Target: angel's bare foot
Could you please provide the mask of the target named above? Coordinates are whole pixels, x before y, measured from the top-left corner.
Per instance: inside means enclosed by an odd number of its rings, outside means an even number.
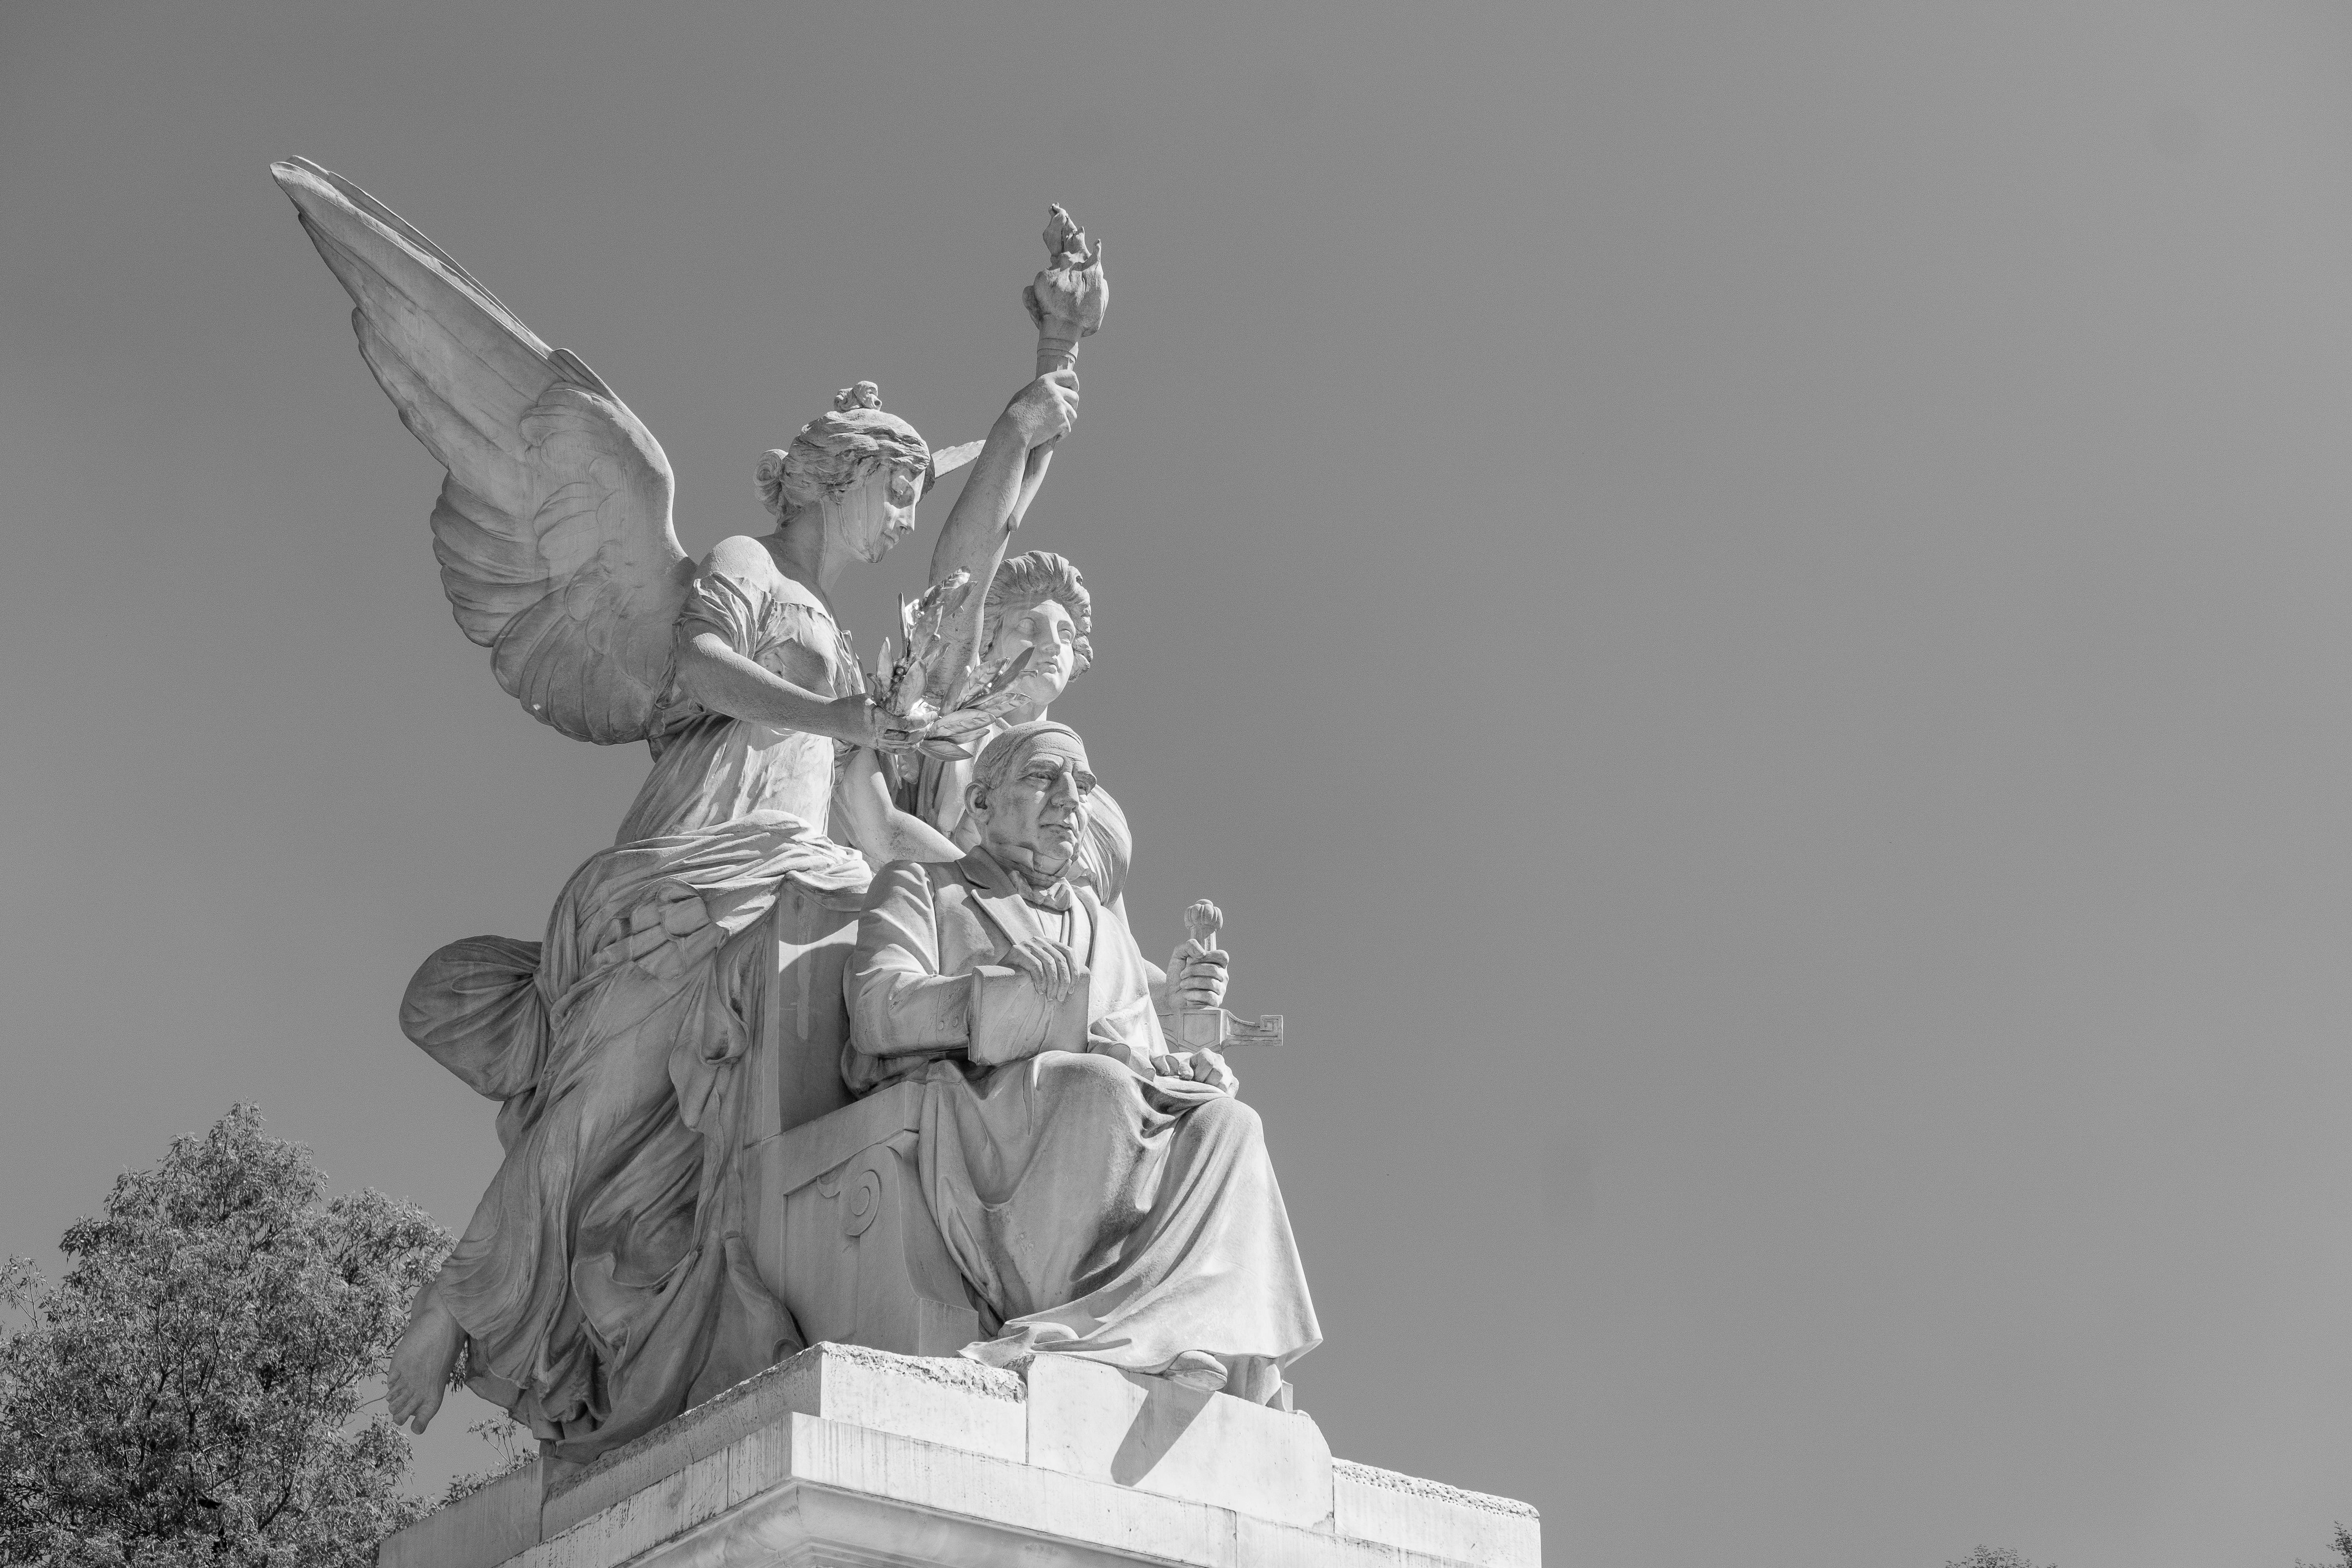
[[[422,1434],[439,1407],[464,1340],[464,1330],[441,1301],[436,1285],[427,1285],[416,1302],[408,1325],[393,1356],[387,1378],[387,1405],[395,1424],[408,1423],[413,1432]]]

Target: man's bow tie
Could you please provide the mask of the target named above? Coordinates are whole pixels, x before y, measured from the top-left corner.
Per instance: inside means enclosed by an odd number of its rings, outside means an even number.
[[[1058,912],[1068,912],[1074,905],[1074,893],[1067,879],[1060,879],[1044,888],[1036,888],[1015,877],[1021,898],[1032,906]]]
[[[1011,893],[1034,907],[1064,913],[1074,908],[1075,895],[1067,878],[1058,878],[1042,887],[1035,886],[1015,868],[996,858],[983,847],[973,850],[966,862],[975,884],[994,894]]]

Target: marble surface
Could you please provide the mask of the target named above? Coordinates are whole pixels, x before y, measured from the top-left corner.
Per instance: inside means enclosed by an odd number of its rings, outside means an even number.
[[[961,1352],[1002,1365],[1031,1353],[1085,1359],[1263,1402],[1277,1395],[1289,1366],[1320,1342],[1320,1328],[1256,1112],[1238,1100],[1239,1080],[1215,1050],[1172,1046],[1162,1023],[1171,1006],[1214,1007],[1223,997],[1227,955],[1194,948],[1169,975],[1143,961],[1118,904],[1074,881],[1095,781],[1083,740],[1068,726],[1039,720],[1006,730],[980,753],[967,796],[979,843],[954,864],[891,863],[871,883],[845,981],[851,1015],[845,1076],[860,1092],[919,1081],[923,1095],[919,1154],[922,1188],[941,1237],[993,1331]],[[1021,1014],[1024,1027],[991,1028],[992,999],[1005,990],[1042,1004]]]
[[[1261,1126],[1221,1047],[1281,1040],[1281,1018],[1239,1019],[1223,1008],[1230,963],[1206,902],[1164,971],[1140,955],[1122,900],[1129,826],[1096,784],[1081,738],[1045,712],[1091,656],[1091,594],[1066,559],[1006,550],[1078,412],[1075,359],[1106,318],[1104,251],[1056,206],[1024,302],[1037,332],[1036,365],[979,443],[938,453],[864,381],[756,463],[753,489],[776,526],[688,558],[670,521],[675,479],[653,433],[580,357],[539,337],[446,251],[352,182],[296,159],[272,171],[351,302],[361,354],[408,427],[448,472],[428,520],[455,618],[531,717],[581,741],[647,743],[653,767],[620,829],[563,887],[541,939],[469,937],[427,957],[403,998],[403,1030],[469,1088],[500,1102],[501,1168],[455,1250],[416,1300],[386,1381],[391,1413],[422,1432],[455,1375],[531,1427],[541,1459],[384,1543],[386,1568],[694,1563],[1535,1562],[1531,1512],[1339,1467],[1284,1375],[1321,1337]],[[891,655],[864,669],[833,609],[841,576],[912,533],[919,500],[946,469],[970,465]]]
[[[710,1401],[685,1417],[583,1468],[535,1467],[390,1538],[380,1568],[670,1568],[800,1564],[1196,1564],[1204,1568],[1532,1568],[1541,1561],[1540,1520],[1528,1505],[1333,1458],[1312,1418],[1068,1360],[1007,1370],[822,1343]]]
[[[1027,700],[1014,669],[974,667],[988,585],[1079,403],[1070,361],[1104,316],[1100,251],[1056,208],[1029,303],[1053,368],[1022,383],[981,443],[933,547],[919,667],[862,669],[832,607],[844,572],[874,563],[915,529],[919,499],[947,464],[862,381],[755,466],[753,485],[774,531],[726,537],[699,562],[684,552],[671,521],[675,478],[654,434],[577,353],[550,345],[442,247],[354,183],[298,158],[271,165],[308,237],[346,294],[362,357],[409,429],[447,472],[426,521],[458,627],[491,653],[492,674],[534,719],[583,742],[647,743],[653,765],[613,845],[589,857],[560,894],[541,939],[468,937],[428,956],[403,997],[403,1031],[469,1088],[501,1103],[502,1164],[452,1255],[417,1298],[387,1376],[387,1408],[421,1433],[457,1373],[569,1462],[627,1443],[805,1342],[782,1298],[744,1254],[745,1149],[775,1131],[783,1094],[822,1102],[809,1048],[768,1054],[763,1017],[797,931],[817,969],[826,931],[799,906],[856,903],[874,867],[894,860],[954,860],[960,847],[896,803],[886,756],[947,756]]]

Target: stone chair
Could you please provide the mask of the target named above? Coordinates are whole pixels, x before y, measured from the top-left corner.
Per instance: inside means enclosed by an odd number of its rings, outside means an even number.
[[[769,918],[778,952],[775,981],[761,1010],[751,1067],[752,1127],[744,1150],[755,1262],[762,1279],[792,1310],[807,1344],[831,1342],[912,1355],[950,1355],[984,1334],[981,1310],[947,1249],[920,1187],[917,1161],[922,1089],[904,1082],[854,1101],[840,1079],[839,1063],[849,1028],[842,982],[856,933],[856,908],[789,888]]]

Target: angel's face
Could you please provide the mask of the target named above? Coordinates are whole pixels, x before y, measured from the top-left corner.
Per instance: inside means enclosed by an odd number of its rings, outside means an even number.
[[[827,501],[827,525],[856,558],[870,563],[880,561],[893,544],[913,530],[921,487],[920,477],[911,469],[885,463]]]
[[[1011,688],[1041,711],[1059,696],[1076,671],[1076,626],[1066,607],[1057,601],[1049,599],[1011,616],[1002,623],[985,661],[992,664],[1017,658],[1025,648],[1031,652],[1030,665]]]

